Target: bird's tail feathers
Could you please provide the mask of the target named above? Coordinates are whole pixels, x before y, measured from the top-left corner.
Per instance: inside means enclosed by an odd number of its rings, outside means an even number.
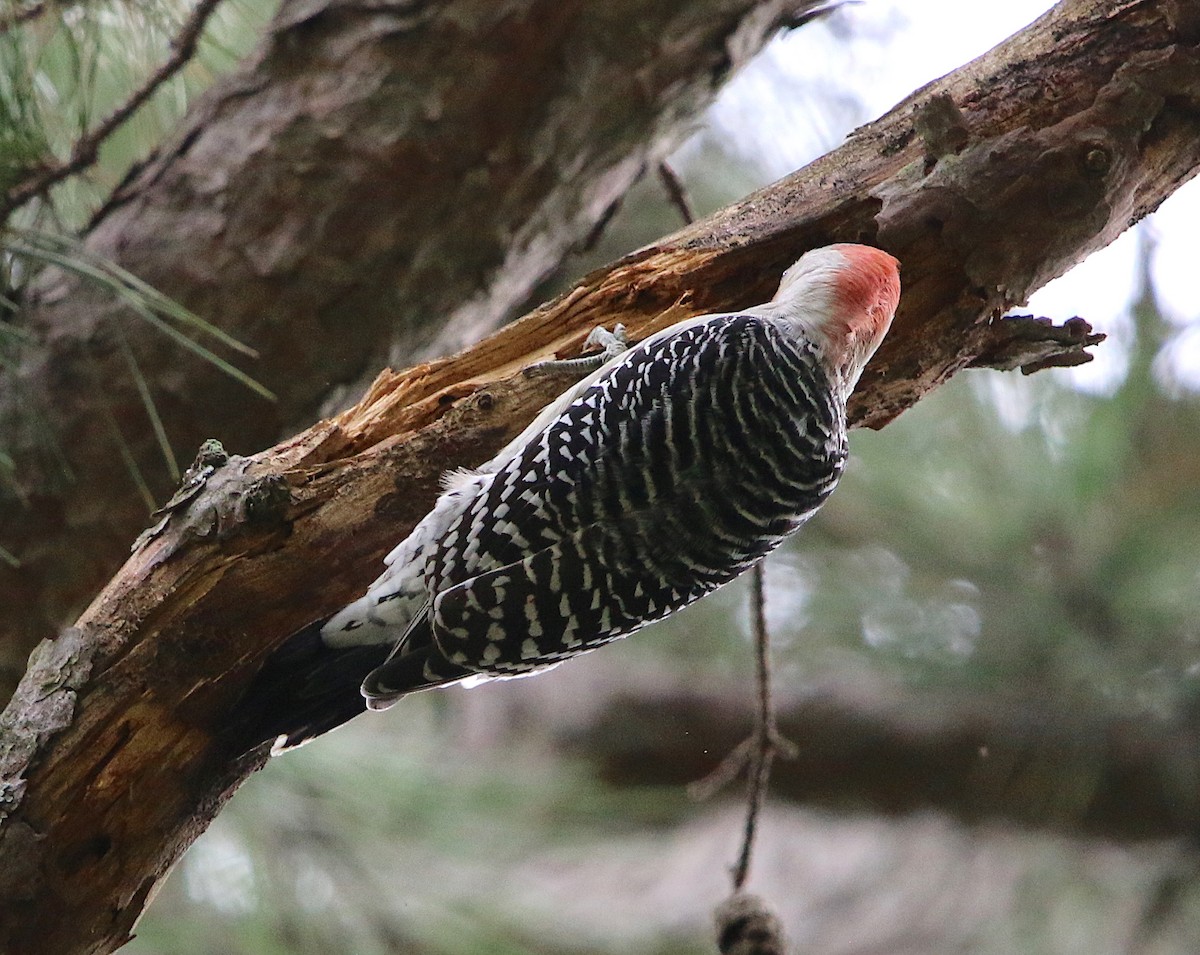
[[[370,672],[362,682],[361,691],[367,708],[373,710],[387,709],[408,694],[452,683],[472,675],[474,671],[448,662],[432,643],[389,658]]]
[[[296,631],[269,657],[232,713],[224,737],[230,747],[246,752],[268,741],[273,741],[272,753],[292,748],[333,729],[363,712],[367,706],[360,689],[363,679],[385,660],[391,645],[387,643],[336,648],[328,647],[320,635],[325,620],[318,620]]]

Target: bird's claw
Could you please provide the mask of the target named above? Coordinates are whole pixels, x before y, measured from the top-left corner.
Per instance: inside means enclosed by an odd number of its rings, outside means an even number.
[[[626,351],[629,347],[629,341],[625,325],[619,323],[614,326],[612,333],[602,326],[598,326],[590,332],[585,342],[585,346],[595,346],[600,348],[606,361],[614,358]]]
[[[585,341],[585,347],[592,346],[600,348],[599,352],[572,359],[542,361],[527,367],[524,372],[528,376],[537,376],[551,374],[576,375],[582,373],[589,373],[605,365],[626,351],[630,347],[625,325],[617,323],[611,332],[602,326],[598,326],[591,331]]]

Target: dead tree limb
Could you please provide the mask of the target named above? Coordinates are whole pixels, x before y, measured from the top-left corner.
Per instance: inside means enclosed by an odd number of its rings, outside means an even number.
[[[496,327],[624,195],[640,173],[679,141],[730,73],[749,59],[781,25],[811,12],[820,0],[516,0],[394,0],[375,4],[306,0],[283,5],[254,54],[197,102],[180,127],[117,191],[83,238],[88,252],[114,261],[258,351],[262,360],[245,368],[280,397],[274,405],[257,397],[148,327],[128,308],[71,274],[49,269],[26,295],[20,323],[37,345],[23,349],[18,369],[0,369],[0,447],[17,465],[0,479],[0,545],[21,559],[19,568],[0,564],[0,672],[0,699],[6,699],[33,645],[77,614],[114,573],[148,514],[110,433],[95,423],[110,413],[159,501],[170,495],[170,482],[120,342],[123,336],[147,375],[167,436],[183,461],[208,436],[242,452],[264,448],[363,391],[379,368],[460,347]]]
[[[1018,36],[913,97],[828,156],[774,186],[581,280],[570,292],[455,358],[382,375],[358,406],[254,457],[233,459],[212,473],[192,501],[137,550],[58,646],[47,647],[4,717],[0,769],[8,815],[0,839],[0,872],[22,874],[0,882],[0,947],[9,952],[99,952],[121,943],[153,887],[261,757],[220,753],[214,734],[266,654],[295,628],[338,607],[375,575],[382,555],[429,507],[444,468],[479,463],[516,431],[550,395],[548,382],[514,374],[531,360],[574,351],[590,327],[624,322],[635,337],[694,313],[741,307],[768,297],[782,269],[807,248],[836,240],[875,241],[903,261],[906,292],[895,327],[853,400],[856,423],[881,425],[962,368],[1028,340],[1030,329],[1000,321],[999,314],[1151,210],[1200,167],[1200,71],[1192,6],[1167,0],[1126,3],[1068,0]],[[917,133],[932,102],[950,97],[966,133]],[[1054,353],[1073,357],[1088,341],[1079,326],[1055,346]]]

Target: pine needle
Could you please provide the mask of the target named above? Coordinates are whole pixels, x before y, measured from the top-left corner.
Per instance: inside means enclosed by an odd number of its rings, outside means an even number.
[[[276,400],[274,393],[252,377],[164,320],[170,318],[211,336],[245,354],[256,356],[256,352],[167,297],[120,267],[88,252],[70,240],[33,231],[11,229],[5,246],[10,253],[57,266],[91,280],[115,294],[141,318],[185,348],[256,393],[270,400]]]
[[[152,394],[133,352],[129,345],[123,332],[118,329],[117,339],[144,407],[150,420],[155,437],[170,475],[174,483],[178,483],[182,475]]]
[[[212,337],[223,344],[252,358],[259,358],[258,352],[165,295],[151,285],[117,264],[92,253],[74,239],[33,229],[9,228],[7,231],[28,245],[35,255],[40,248],[75,258],[101,272],[105,278],[97,278],[119,295],[128,299],[132,293],[139,297],[145,305],[153,310]]]
[[[131,449],[126,441],[110,405],[106,398],[99,369],[93,359],[92,366],[94,383],[103,415],[115,445],[149,513],[153,513],[156,508],[156,503],[152,492]]]

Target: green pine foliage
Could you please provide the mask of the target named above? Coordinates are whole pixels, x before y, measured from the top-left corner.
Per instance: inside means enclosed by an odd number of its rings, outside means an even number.
[[[76,237],[135,163],[145,159],[179,121],[190,102],[252,47],[276,5],[275,0],[224,0],[208,20],[195,54],[183,69],[157,87],[150,99],[100,143],[97,160],[15,208],[0,228],[0,371],[15,374],[23,349],[37,348],[37,340],[20,326],[20,292],[43,268],[58,267],[96,284],[127,306],[131,314],[195,355],[269,400],[273,394],[220,351],[225,350],[253,356],[252,350],[111,261],[94,254]],[[48,2],[0,6],[0,199],[45,171],[71,162],[78,144],[145,85],[165,58],[193,6],[176,0]],[[180,471],[144,371],[118,329],[119,344],[169,475],[177,481]],[[54,465],[49,473],[72,479],[55,435],[38,409],[30,406],[24,414]],[[99,425],[108,429],[149,512],[156,503],[121,431],[110,417]],[[0,495],[15,492],[17,463],[0,438]],[[18,559],[0,544],[0,560],[16,567]]]
[[[69,160],[75,143],[129,98],[166,57],[172,40],[192,8],[180,0],[83,0],[71,2],[48,1],[37,15],[16,22],[12,18],[22,5],[10,4],[12,13],[0,8],[0,172],[0,192],[4,192],[39,170]],[[103,144],[96,166],[54,188],[48,200],[23,209],[15,224],[73,231],[81,228],[135,162],[145,157],[177,123],[191,101],[219,75],[231,69],[253,45],[277,4],[271,0],[225,0],[209,21],[194,58],[181,72],[158,88],[153,97]]]

